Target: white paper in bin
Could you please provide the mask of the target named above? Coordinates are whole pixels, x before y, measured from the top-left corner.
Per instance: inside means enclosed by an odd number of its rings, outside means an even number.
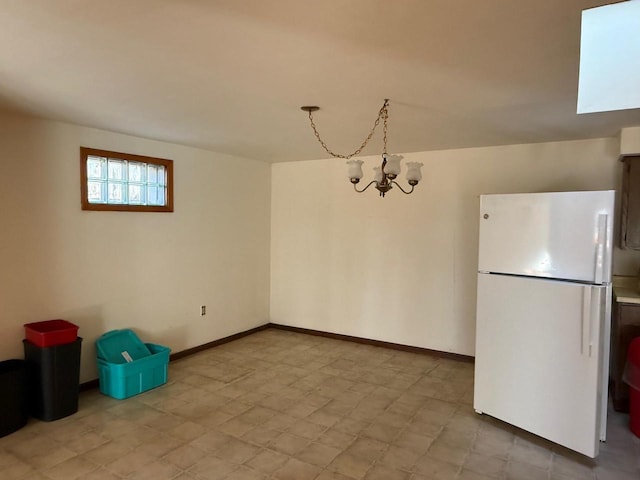
[[[625,367],[622,378],[625,383],[636,390],[640,391],[640,366],[627,361]]]

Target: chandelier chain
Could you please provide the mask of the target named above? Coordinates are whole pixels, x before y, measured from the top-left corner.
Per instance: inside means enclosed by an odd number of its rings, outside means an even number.
[[[384,112],[383,113],[383,154],[386,155],[387,153],[387,127],[388,111],[386,107],[387,103],[387,100],[385,100],[385,104],[383,107]]]
[[[383,120],[383,129],[384,137],[383,135],[384,148],[383,153],[387,154],[387,130],[388,108],[389,99],[385,99],[383,106],[379,110],[378,116],[373,126],[368,135],[359,147],[353,153],[346,155],[335,153],[329,149],[325,142],[321,138],[313,119],[312,110],[307,111],[310,120],[311,126],[317,139],[326,152],[333,157],[338,158],[349,159],[361,153],[373,136],[381,120]]]

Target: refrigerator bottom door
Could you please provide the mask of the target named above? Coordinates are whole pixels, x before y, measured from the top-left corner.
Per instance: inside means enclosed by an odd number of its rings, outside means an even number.
[[[494,417],[593,458],[597,456],[599,446],[601,341],[607,288],[558,281],[501,275],[478,274],[478,284],[474,410]]]

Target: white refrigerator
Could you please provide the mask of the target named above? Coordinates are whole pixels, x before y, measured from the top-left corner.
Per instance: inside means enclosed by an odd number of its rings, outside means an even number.
[[[598,455],[599,441],[606,439],[607,391],[609,354],[611,291],[611,271],[614,191],[587,191],[524,194],[482,195],[480,200],[474,409],[593,458]]]

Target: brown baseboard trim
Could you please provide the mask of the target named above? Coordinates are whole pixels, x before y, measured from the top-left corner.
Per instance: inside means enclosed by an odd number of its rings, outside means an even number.
[[[187,349],[170,355],[170,361],[174,361],[194,354],[244,337],[269,328],[269,324],[265,324],[260,326],[241,332],[216,340],[209,342],[205,344]]]
[[[270,328],[323,337],[368,345],[401,351],[424,354],[463,362],[472,363],[475,361],[475,357],[465,355],[394,343],[322,331],[284,325],[273,323],[269,323],[216,340],[172,354],[170,356],[170,361],[178,360],[194,354],[244,337]],[[96,379],[80,384],[80,391],[85,391],[97,388],[99,387],[99,380]]]
[[[194,354],[238,339],[269,328],[269,324],[265,324],[260,326],[241,332],[201,345],[184,350],[170,355],[170,361],[174,361]],[[79,387],[80,391],[85,391],[97,388],[99,388],[99,378],[82,383]]]
[[[99,388],[99,381],[98,379],[94,379],[84,383],[80,384],[79,389],[81,392],[84,391],[95,389]]]
[[[459,354],[400,344],[370,339],[309,329],[278,324],[273,323],[269,323],[267,327],[283,330],[312,335],[335,339],[357,343],[396,350],[401,351],[424,354],[468,363],[474,363],[476,357]]]

